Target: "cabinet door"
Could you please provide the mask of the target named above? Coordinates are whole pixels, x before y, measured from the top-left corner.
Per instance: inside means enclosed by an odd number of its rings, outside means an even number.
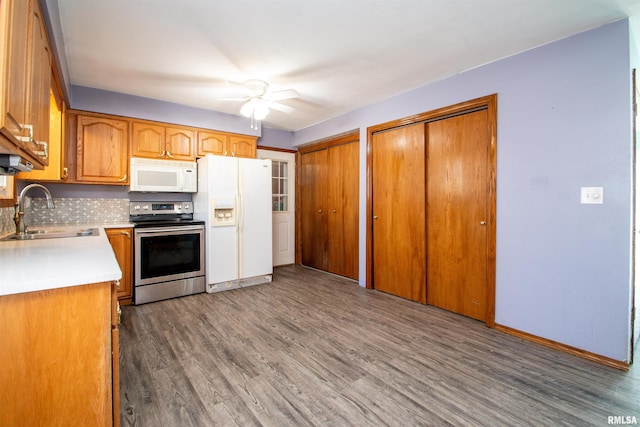
[[[195,160],[195,131],[191,129],[178,127],[166,127],[165,130],[166,143],[165,147],[166,153],[166,157],[171,159],[191,161]]]
[[[0,358],[2,365],[0,382],[0,426],[59,426],[63,425],[104,426],[113,426],[112,398],[118,391],[118,385],[112,383],[111,283],[98,283],[10,295],[0,297]]]
[[[198,131],[197,156],[202,157],[208,154],[220,155],[224,155],[227,150],[229,135],[219,132]]]
[[[4,109],[2,117],[2,130],[16,137],[23,136],[22,125],[27,123],[27,111],[26,104],[28,61],[30,10],[31,1],[21,0],[10,0],[0,2],[1,16],[7,16],[8,25],[4,28],[2,36],[6,51],[6,73],[4,77]]]
[[[165,152],[165,130],[163,126],[144,122],[134,122],[132,124],[132,156],[135,157],[158,158],[164,158]]]
[[[118,326],[120,322],[120,306],[117,297],[117,289],[114,282],[111,288],[111,370],[112,374],[111,378],[112,388],[112,427],[120,427],[120,381],[119,362],[120,358],[119,343],[119,331]]]
[[[232,135],[229,138],[229,146],[227,155],[237,157],[256,158],[257,138],[255,137]]]
[[[358,228],[359,180],[359,143],[354,142],[340,145],[328,149],[328,168],[330,177],[327,183],[327,203],[328,211],[327,215],[328,231],[328,255],[327,271],[354,279],[358,279],[359,232]]]
[[[302,211],[301,215],[302,221],[302,264],[323,270],[327,270],[327,218],[326,195],[326,185],[329,179],[327,165],[327,150],[323,149],[301,155],[301,201]]]
[[[64,178],[63,174],[62,155],[62,132],[63,128],[62,124],[63,118],[62,109],[57,98],[54,94],[52,88],[49,93],[50,100],[49,101],[50,108],[49,113],[48,165],[42,170],[33,170],[29,172],[22,172],[17,175],[18,179],[30,181],[60,181]]]
[[[117,292],[117,297],[123,305],[131,304],[132,300],[132,228],[116,228],[114,229],[105,229],[106,233],[109,240],[122,273],[122,277]]]
[[[122,185],[128,185],[128,163],[129,159],[128,140],[128,121],[98,117],[78,115],[77,119],[76,150],[76,181],[81,182],[110,183]]]
[[[29,121],[33,128],[33,142],[25,145],[24,149],[29,150],[35,156],[40,158],[43,165],[48,165],[49,125],[49,100],[51,73],[51,66],[48,42],[43,20],[38,5],[34,4],[32,16],[32,39],[30,83],[31,90],[28,103]]]

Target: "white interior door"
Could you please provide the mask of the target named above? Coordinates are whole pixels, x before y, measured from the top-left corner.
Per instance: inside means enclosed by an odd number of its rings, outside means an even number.
[[[272,159],[272,178],[273,244],[273,266],[294,264],[295,260],[295,153],[258,149],[257,158]]]

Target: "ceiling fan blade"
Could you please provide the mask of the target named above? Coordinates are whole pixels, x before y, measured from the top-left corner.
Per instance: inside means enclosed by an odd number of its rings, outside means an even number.
[[[215,100],[218,101],[237,101],[244,102],[242,101],[247,101],[251,98],[248,96],[244,97],[239,97],[221,98]]]
[[[298,92],[293,89],[286,89],[288,90],[284,90],[272,92],[265,97],[271,101],[275,101],[295,98],[299,97],[299,96]]]
[[[290,113],[296,110],[292,107],[276,102],[269,102],[268,106],[273,109],[276,110],[286,113]]]

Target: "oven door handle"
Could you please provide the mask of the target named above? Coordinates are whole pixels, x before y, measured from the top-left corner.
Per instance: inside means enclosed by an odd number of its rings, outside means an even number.
[[[190,226],[168,227],[160,227],[137,229],[136,232],[138,234],[154,234],[160,232],[164,233],[169,232],[197,231],[204,230],[204,227],[200,225],[196,226]]]

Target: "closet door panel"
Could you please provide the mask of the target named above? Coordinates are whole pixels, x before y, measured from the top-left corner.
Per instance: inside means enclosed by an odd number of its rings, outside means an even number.
[[[480,320],[487,320],[487,231],[488,211],[487,156],[490,139],[487,110],[481,110],[427,124],[428,154],[427,222],[428,236],[428,260],[427,303]]]
[[[419,123],[373,134],[372,146],[373,248],[373,288],[421,303],[426,303],[426,264],[425,189],[425,139],[424,124]]]
[[[354,279],[358,278],[359,231],[358,226],[359,211],[358,207],[359,199],[359,143],[353,142],[332,147],[328,151],[330,176],[328,186],[328,271]]]
[[[328,166],[327,149],[307,153],[301,156],[301,187],[302,255],[302,264],[308,266],[324,270],[327,270],[327,198]]]

